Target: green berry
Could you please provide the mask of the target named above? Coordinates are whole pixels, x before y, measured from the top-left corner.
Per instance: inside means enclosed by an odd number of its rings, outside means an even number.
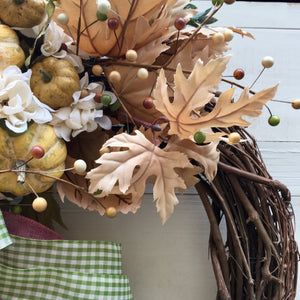
[[[22,210],[22,207],[19,205],[14,205],[12,208],[12,213],[15,214],[20,214]]]
[[[116,101],[111,105],[109,107],[111,111],[117,111],[120,107],[121,105],[119,101],[118,100]]]
[[[99,12],[98,10],[97,12],[97,19],[100,21],[106,21],[107,19],[107,15]]]
[[[101,103],[106,106],[110,104],[112,100],[110,95],[107,94],[103,94],[101,97]]]
[[[212,4],[215,6],[217,6],[221,4],[222,2],[223,4],[223,0],[212,0]]]
[[[269,117],[268,121],[269,125],[273,126],[277,126],[280,122],[280,120],[279,116],[275,115],[273,115]]]
[[[206,137],[205,133],[199,130],[200,131],[197,131],[194,135],[194,139],[197,144],[203,144],[206,138]]]

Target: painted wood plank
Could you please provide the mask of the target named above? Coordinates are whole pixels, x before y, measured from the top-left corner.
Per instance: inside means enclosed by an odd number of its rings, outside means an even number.
[[[237,1],[231,5],[223,5],[221,9],[216,16],[219,25],[224,26],[233,26],[247,28],[255,28],[259,27],[288,29],[286,28],[300,28],[300,3],[288,3],[273,1],[275,2],[259,2]],[[211,1],[201,1],[191,1],[197,6],[199,11],[203,11],[212,6]]]

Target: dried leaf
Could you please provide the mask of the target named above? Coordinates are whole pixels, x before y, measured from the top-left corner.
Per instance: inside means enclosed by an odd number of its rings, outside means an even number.
[[[128,149],[123,151],[107,153],[101,156],[97,161],[100,166],[90,171],[86,177],[90,179],[90,192],[94,192],[98,190],[102,190],[104,195],[110,194],[115,187],[123,193],[131,192],[134,197],[141,197],[144,193],[146,181],[150,176],[155,176],[155,180],[153,192],[156,203],[157,210],[160,214],[163,224],[167,220],[173,211],[174,207],[178,202],[175,193],[176,188],[186,189],[185,181],[176,173],[175,168],[193,168],[188,159],[183,153],[172,151],[167,152],[155,146],[145,138],[143,134],[136,130],[136,135],[131,136],[125,133],[117,135],[106,142],[102,147],[122,147]]]
[[[157,77],[156,73],[150,71],[147,79],[140,79],[136,76],[138,69],[137,67],[120,66],[116,65],[112,66],[104,67],[105,74],[108,75],[113,69],[119,72],[121,76],[121,81],[114,84],[115,91],[123,98],[123,102],[130,114],[145,121],[152,122],[153,120],[161,115],[155,108],[147,109],[143,105],[143,100],[147,97],[149,97]],[[161,38],[153,41],[137,50],[138,58],[135,64],[152,65],[160,54],[170,48],[163,42],[165,38]],[[126,59],[119,59],[118,62],[126,62]]]
[[[164,150],[167,151],[178,151],[186,154],[188,158],[195,160],[202,168],[202,172],[204,172],[208,180],[212,181],[216,175],[217,171],[217,167],[219,160],[219,152],[217,148],[218,143],[212,143],[204,145],[198,145],[192,141],[188,139],[183,139],[175,135],[173,135],[169,141],[168,144]]]
[[[179,64],[177,68],[175,78],[175,83],[174,100],[170,103],[166,80],[163,69],[160,73],[154,94],[156,100],[154,102],[157,109],[161,112],[169,119],[170,125],[169,135],[176,134],[181,137],[188,138],[200,129],[216,127],[248,126],[250,123],[241,117],[246,116],[255,117],[259,115],[264,104],[273,98],[277,90],[277,86],[262,91],[249,98],[249,89],[247,88],[243,91],[238,101],[232,102],[234,88],[227,91],[221,94],[213,111],[203,116],[194,114],[194,111],[198,111],[213,97],[212,93],[215,89],[220,80],[222,72],[226,69],[225,68],[230,56],[226,56],[212,60],[204,66],[200,61],[198,61],[189,77],[186,79]]]
[[[139,17],[143,16],[150,22],[151,19],[158,15],[164,5],[173,5],[176,0],[157,0],[149,1],[145,0],[133,1],[123,1],[111,0],[110,2],[112,10],[122,17],[118,17],[120,25],[115,31],[115,34],[107,25],[107,21],[97,21],[97,15],[96,17],[97,8],[96,1],[80,0],[64,0],[62,3],[62,10],[58,9],[56,13],[67,12],[70,19],[68,25],[73,36],[77,39],[78,31],[78,21],[81,16],[81,26],[79,30],[81,33],[79,45],[81,49],[92,55],[97,55],[101,56],[108,55],[112,56],[118,54],[119,50],[118,42],[124,44],[120,53],[122,56],[126,51],[127,47],[133,48],[135,39],[136,23]],[[107,15],[108,19],[117,16],[111,10]],[[130,11],[131,3],[134,7],[129,19],[127,20],[128,15]],[[123,34],[122,32],[126,21],[126,29],[124,33],[124,39],[122,39]],[[164,32],[166,28],[160,28],[160,32]],[[80,3],[82,3],[81,11],[80,8]],[[89,25],[95,22],[93,25],[89,26]],[[119,41],[117,42],[116,35]]]
[[[243,31],[242,29],[233,27],[227,27],[230,29],[234,32],[239,34],[243,37],[245,36],[249,37],[253,39],[255,39],[253,35],[251,33]]]
[[[234,88],[228,90],[221,94],[219,98],[215,107],[211,113],[204,117],[199,119],[193,124],[194,128],[220,127],[243,126],[247,126],[252,124],[241,117],[245,116],[256,117],[260,115],[263,107],[265,103],[272,99],[275,95],[277,90],[278,85],[275,86],[261,91],[249,98],[249,89],[247,88],[244,89],[239,99],[235,102],[231,102],[234,92]]]
[[[204,66],[202,62],[198,60],[193,70],[187,80],[183,73],[180,64],[177,67],[175,78],[175,85],[174,100],[171,104],[168,94],[168,88],[163,70],[161,70],[156,87],[153,93],[155,98],[154,102],[157,110],[164,114],[169,119],[170,125],[169,135],[176,134],[181,137],[187,138],[202,127],[194,129],[194,124],[200,120],[191,118],[191,113],[196,110],[202,107],[211,100],[214,96],[212,92],[215,90],[221,79],[221,76],[231,56],[226,56],[212,60]],[[192,131],[190,128],[192,125]]]
[[[69,172],[66,172],[67,175],[64,175],[63,179],[86,188],[86,190],[78,189],[74,186],[66,183],[61,182],[57,182],[57,190],[60,197],[63,202],[66,197],[66,199],[80,207],[92,211],[96,210],[101,215],[105,215],[105,208],[112,206],[116,207],[119,212],[126,214],[129,212],[135,213],[140,206],[141,200],[134,203],[132,203],[130,195],[111,195],[104,197],[100,198],[95,195],[88,193],[88,181],[83,176]]]

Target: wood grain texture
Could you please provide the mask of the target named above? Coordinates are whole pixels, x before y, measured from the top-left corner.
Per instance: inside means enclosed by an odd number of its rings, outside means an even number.
[[[141,209],[134,215],[121,215],[112,220],[105,217],[100,217],[97,213],[84,211],[67,202],[61,206],[64,220],[70,229],[66,231],[57,227],[58,232],[68,238],[105,240],[121,242],[123,246],[123,256],[124,272],[130,279],[135,300],[176,300],[187,299],[192,300],[203,299],[208,300],[215,299],[216,286],[208,252],[209,225],[201,203],[193,188],[180,198],[180,204],[175,207],[175,212],[163,227],[162,226],[150,193],[145,195]],[[276,99],[289,101],[300,97],[299,83],[300,65],[300,4],[249,2],[237,2],[232,5],[225,5],[217,16],[220,25],[242,27],[255,35],[256,41],[236,36],[231,43],[233,57],[228,67],[228,75],[231,75],[235,68],[240,67],[245,70],[246,76],[239,84],[250,85],[261,70],[261,59],[268,54],[275,58],[275,66],[265,71],[259,81],[254,87],[255,92],[281,82]],[[269,106],[273,113],[280,115],[281,121],[279,127],[272,127],[267,124],[268,112],[265,108],[262,114],[249,129],[257,139],[269,172],[273,177],[288,186],[291,191],[296,220],[300,220],[300,112],[292,109],[290,105],[272,101]],[[211,6],[211,1],[192,1],[197,4],[200,10],[204,10]],[[300,245],[300,230],[296,226],[296,239]]]

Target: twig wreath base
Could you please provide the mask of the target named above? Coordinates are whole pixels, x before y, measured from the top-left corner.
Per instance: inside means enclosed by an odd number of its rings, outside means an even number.
[[[209,183],[202,175],[201,180],[196,186],[197,190],[205,208],[210,224],[210,232],[209,245],[212,264],[218,288],[217,300],[242,299],[261,300],[265,299],[280,300],[295,299],[297,280],[297,266],[299,258],[298,250],[294,235],[294,217],[289,190],[281,183],[272,179],[267,171],[255,140],[245,129],[235,127],[234,129],[244,138],[250,139],[252,142],[244,142],[237,145],[219,144],[221,155],[218,173],[213,183]],[[226,229],[226,238],[222,233]]]

